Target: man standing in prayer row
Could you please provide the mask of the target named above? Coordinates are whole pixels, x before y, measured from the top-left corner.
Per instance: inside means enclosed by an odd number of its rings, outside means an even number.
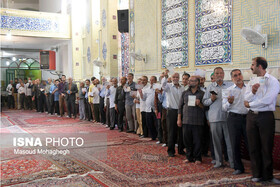
[[[115,109],[117,113],[118,117],[118,127],[119,131],[123,131],[124,123],[123,125],[123,120],[125,109],[125,99],[126,95],[124,91],[124,87],[126,83],[127,79],[126,77],[122,77],[121,80],[121,85],[117,88],[115,98]]]
[[[223,99],[223,109],[228,112],[228,116],[227,121],[231,139],[233,152],[234,163],[234,167],[235,171],[232,173],[235,175],[244,173],[244,166],[241,160],[241,137],[243,137],[245,141],[246,146],[247,146],[246,123],[246,117],[248,110],[244,105],[244,97],[246,89],[246,85],[244,83],[242,74],[240,69],[235,69],[231,71],[231,77],[234,85],[228,88],[227,89],[225,95]]]
[[[178,114],[178,120],[177,122],[178,126],[183,128],[183,138],[185,147],[187,151],[186,156],[187,160],[184,162],[195,162],[195,164],[201,164],[202,160],[201,154],[202,150],[202,142],[204,119],[204,111],[202,101],[204,94],[200,89],[199,83],[201,79],[196,76],[192,76],[189,80],[190,81],[188,89],[182,93],[180,100]]]
[[[64,108],[66,104],[65,100],[66,94],[66,76],[64,75],[62,75],[61,79],[63,80],[59,83],[58,88],[59,96],[59,100],[60,116],[63,117],[64,115]]]
[[[108,85],[107,88],[107,96],[109,99],[109,108],[108,106],[109,110],[110,114],[109,113],[110,121],[109,119],[110,123],[110,130],[113,130],[115,128],[116,116],[115,103],[116,89],[117,91],[118,85],[117,87],[118,82],[117,78],[113,78],[112,81],[113,86],[112,84],[112,86]]]
[[[66,91],[65,90],[66,94],[66,98],[65,99],[67,103],[68,116],[67,117],[71,118],[73,113],[73,117],[76,118],[76,112],[77,114],[75,104],[76,98],[76,94],[78,91],[77,85],[74,82],[73,84],[73,80],[70,76],[68,79],[68,82],[65,87]]]
[[[233,169],[234,166],[232,150],[231,142],[228,129],[227,118],[227,114],[226,112],[222,110],[222,89],[226,89],[232,85],[232,83],[225,82],[223,79],[224,79],[224,72],[222,68],[217,66],[214,70],[214,75],[216,82],[214,82],[207,87],[203,100],[203,104],[206,106],[209,106],[209,119],[212,136],[214,146],[215,156],[215,163],[214,168],[218,168],[223,166],[222,147],[222,142],[223,136],[224,136],[227,148],[227,149],[230,165]]]
[[[133,73],[129,73],[127,76],[127,80],[128,80],[126,85],[124,86],[126,87],[125,90],[126,94],[125,107],[126,117],[128,124],[128,132],[136,132],[137,128],[136,111],[136,106],[134,102],[133,103],[134,98],[132,96],[131,92],[136,91],[137,91],[135,87],[136,83],[133,81],[134,75]]]
[[[167,83],[167,80],[165,76],[162,80],[162,90],[166,92],[167,98],[167,109],[168,107],[167,113],[167,117],[168,137],[168,154],[170,157],[174,157],[175,151],[175,145],[177,141],[178,132],[177,119],[178,117],[179,101],[183,92],[186,89],[181,85],[179,83],[179,73],[174,73],[172,76],[172,83]],[[180,154],[184,154],[184,152],[182,152],[183,143],[179,142],[178,143],[178,153]]]
[[[279,90],[279,83],[277,79],[271,75],[267,73],[266,69],[268,65],[266,59],[262,57],[257,57],[252,59],[252,63],[251,68],[252,72],[258,76],[249,82],[245,94],[245,100],[244,104],[249,110],[247,117],[247,133],[248,141],[252,172],[253,176],[252,181],[256,182],[261,181],[270,181],[277,184],[280,184],[279,180],[273,177],[273,162],[272,153],[274,144],[275,128],[275,120],[273,111],[275,111],[275,107]]]

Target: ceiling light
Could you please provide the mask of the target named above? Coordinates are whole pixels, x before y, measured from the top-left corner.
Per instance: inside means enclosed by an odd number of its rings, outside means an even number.
[[[9,66],[10,64],[10,62],[8,61],[6,61],[6,65]]]
[[[17,60],[16,57],[12,57],[12,60],[15,61]]]

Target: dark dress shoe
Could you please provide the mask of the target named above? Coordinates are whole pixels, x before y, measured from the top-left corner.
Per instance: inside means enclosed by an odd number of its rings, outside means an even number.
[[[169,158],[170,157],[174,157],[175,155],[172,153],[168,153]]]
[[[110,127],[110,130],[114,130],[114,127]]]
[[[178,154],[183,155],[187,154],[183,151],[179,151],[181,152],[178,152]]]

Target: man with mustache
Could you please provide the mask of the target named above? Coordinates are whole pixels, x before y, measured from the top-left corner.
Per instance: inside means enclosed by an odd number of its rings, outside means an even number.
[[[179,105],[177,125],[183,129],[183,141],[187,151],[186,156],[187,160],[185,160],[186,163],[191,162],[195,162],[195,164],[201,164],[202,160],[201,154],[202,152],[202,139],[203,133],[204,117],[204,113],[202,101],[204,93],[200,88],[199,84],[200,82],[200,78],[196,76],[191,76],[189,79],[189,88],[185,91],[182,94]],[[193,103],[190,102],[193,98]]]
[[[248,110],[244,105],[244,95],[246,90],[246,86],[243,81],[243,76],[240,69],[233,69],[231,72],[231,77],[234,84],[234,85],[230,87],[225,91],[228,91],[228,96],[223,98],[223,109],[228,112],[228,117],[227,121],[231,139],[232,143],[232,147],[234,160],[234,166],[235,172],[234,170],[233,174],[236,175],[244,173],[244,166],[241,160],[241,155],[240,151],[241,147],[241,139],[242,135],[243,137],[247,146],[246,124],[246,116],[248,112]]]
[[[222,90],[232,86],[232,83],[226,82],[222,79],[224,79],[224,72],[223,68],[217,66],[214,70],[214,74],[215,82],[214,82],[207,87],[203,100],[203,104],[206,106],[209,106],[209,118],[210,126],[214,148],[215,154],[215,164],[214,168],[218,168],[223,166],[222,147],[222,142],[223,136],[224,136],[227,148],[228,155],[230,164],[230,167],[233,168],[234,166],[231,142],[228,129],[227,118],[227,113],[224,111],[222,111]]]
[[[272,154],[274,142],[275,129],[275,125],[274,112],[278,94],[280,89],[278,80],[274,77],[267,73],[266,69],[268,64],[265,58],[261,57],[257,57],[252,59],[252,63],[251,68],[252,72],[258,76],[249,82],[245,94],[245,100],[244,104],[249,110],[247,117],[247,133],[250,157],[251,161],[251,166],[253,175],[252,182],[266,181],[270,181],[277,184],[280,184],[279,180],[273,177],[273,161]]]

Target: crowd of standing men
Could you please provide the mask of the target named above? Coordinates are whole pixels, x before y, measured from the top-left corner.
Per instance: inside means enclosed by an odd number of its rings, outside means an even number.
[[[8,94],[8,108],[35,109],[39,112],[45,112],[60,117],[64,117],[64,110],[67,109],[67,117],[77,118],[76,104],[78,103],[80,120],[85,120],[102,123],[112,130],[118,126],[118,130],[137,134],[143,138],[149,137],[153,140],[159,140],[155,143],[168,147],[167,152],[169,157],[174,157],[176,145],[178,149],[178,154],[186,155],[185,163],[192,162],[196,164],[201,164],[203,156],[208,156],[209,146],[213,160],[214,168],[224,167],[224,159],[229,161],[229,166],[234,169],[233,175],[244,173],[244,166],[241,160],[241,138],[243,137],[249,151],[253,176],[252,181],[270,181],[279,184],[279,180],[273,178],[273,168],[272,151],[274,143],[275,123],[274,114],[277,97],[280,89],[278,80],[266,72],[267,64],[266,58],[257,57],[252,60],[251,71],[258,76],[245,85],[241,70],[233,69],[230,74],[232,82],[224,82],[224,69],[217,66],[211,76],[211,84],[205,88],[205,71],[198,69],[192,77],[187,73],[182,74],[182,85],[179,81],[180,77],[179,72],[169,76],[167,70],[161,74],[158,81],[156,76],[151,76],[149,80],[147,76],[143,76],[134,82],[134,75],[130,72],[127,77],[120,77],[120,85],[117,78],[112,78],[109,82],[103,77],[100,83],[95,77],[79,83],[79,89],[70,77],[66,83],[66,76],[62,75],[61,79],[44,81],[28,79],[11,81],[7,88]]]

